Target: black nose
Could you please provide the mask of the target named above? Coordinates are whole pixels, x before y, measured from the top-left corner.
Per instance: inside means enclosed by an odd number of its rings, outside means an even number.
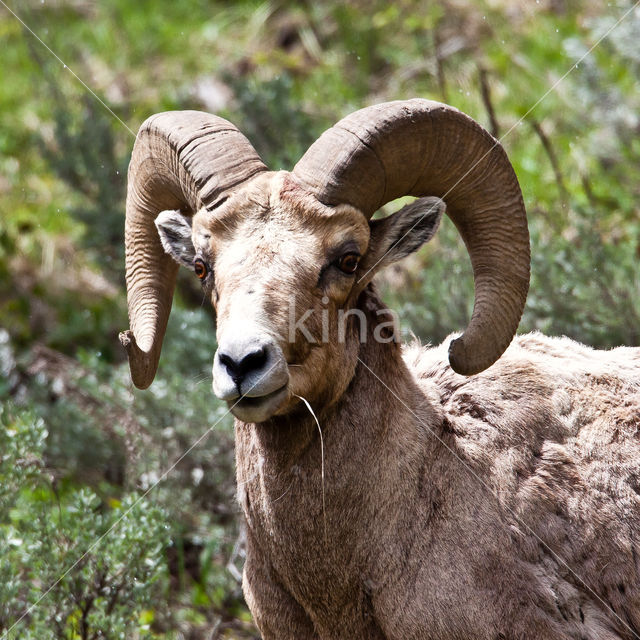
[[[264,346],[249,352],[241,356],[239,360],[233,358],[229,355],[224,353],[218,353],[219,361],[225,366],[229,375],[235,384],[239,385],[249,373],[262,369],[266,363],[267,359],[267,350]]]

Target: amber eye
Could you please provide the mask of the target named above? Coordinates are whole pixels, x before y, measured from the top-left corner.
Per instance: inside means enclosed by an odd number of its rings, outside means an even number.
[[[204,280],[208,272],[208,268],[204,261],[200,259],[196,259],[194,262],[194,270],[196,275],[200,280]]]
[[[337,265],[340,270],[347,274],[353,274],[357,269],[360,257],[357,253],[348,253],[341,257],[338,262]]]

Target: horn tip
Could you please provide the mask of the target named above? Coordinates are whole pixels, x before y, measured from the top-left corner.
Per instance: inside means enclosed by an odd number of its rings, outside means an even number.
[[[486,368],[470,361],[464,339],[464,335],[451,341],[448,352],[449,361],[452,369],[457,373],[463,375],[468,376],[476,374]]]
[[[128,354],[130,350],[136,343],[134,335],[132,331],[128,329],[119,333],[119,340],[122,345],[127,351]]]
[[[147,389],[151,384],[155,375],[155,368],[152,363],[149,354],[140,349],[132,331],[129,329],[118,334],[120,342],[125,349],[128,355],[131,377],[134,385],[139,389]]]

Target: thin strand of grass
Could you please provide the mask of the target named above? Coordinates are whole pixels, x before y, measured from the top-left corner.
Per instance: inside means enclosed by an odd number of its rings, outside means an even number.
[[[321,479],[322,501],[324,532],[324,536],[325,546],[329,545],[328,544],[326,511],[325,492],[325,471],[324,448],[323,434],[317,417],[310,404],[305,398],[296,394],[292,394],[296,397],[302,400],[313,417],[316,423],[320,437],[321,451]]]

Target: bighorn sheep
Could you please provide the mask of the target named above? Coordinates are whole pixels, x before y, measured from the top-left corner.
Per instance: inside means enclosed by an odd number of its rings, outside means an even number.
[[[372,640],[473,639],[603,639],[640,637],[640,349],[624,348],[601,353],[567,340],[533,334],[513,339],[523,308],[529,281],[529,244],[525,212],[518,182],[502,147],[473,120],[449,106],[418,99],[377,105],[355,112],[322,134],[291,172],[270,172],[235,126],[217,117],[193,111],[156,114],[141,126],[130,163],[126,223],[127,281],[131,330],[122,334],[134,383],[145,389],[155,376],[179,263],[195,271],[216,311],[218,347],[213,364],[213,388],[235,414],[238,494],[249,532],[243,591],[264,638]],[[389,320],[370,280],[375,271],[415,250],[433,234],[444,207],[441,197],[468,247],[475,278],[475,306],[467,331],[446,349],[403,348],[378,330]],[[420,198],[389,217],[367,221],[382,204],[406,194]]]

